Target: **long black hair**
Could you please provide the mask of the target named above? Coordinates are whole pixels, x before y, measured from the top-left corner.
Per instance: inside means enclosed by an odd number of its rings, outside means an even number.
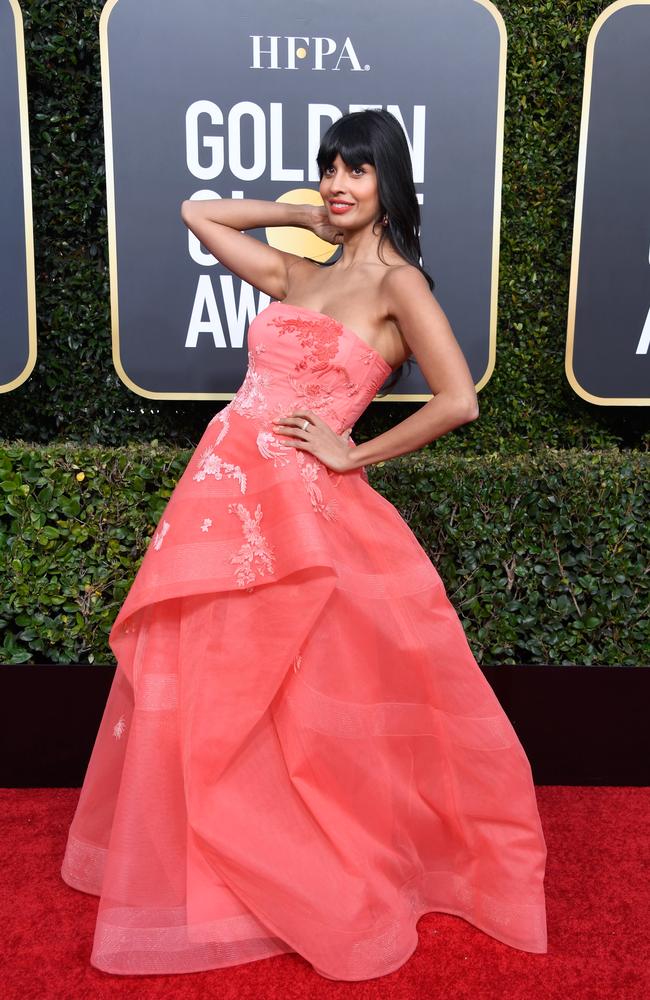
[[[411,160],[407,141],[402,127],[394,114],[382,109],[366,109],[345,114],[332,124],[322,138],[316,160],[321,180],[325,170],[332,166],[338,153],[349,167],[354,168],[366,163],[373,165],[376,172],[379,203],[379,212],[376,222],[380,225],[381,233],[377,249],[379,258],[385,263],[380,251],[387,236],[398,254],[421,271],[432,292],[436,282],[420,263],[422,255],[419,234],[421,215],[413,180]],[[386,394],[398,380],[403,368],[403,363],[392,374],[379,395]],[[339,255],[322,266],[330,266],[340,259]],[[389,220],[385,227],[381,222],[385,214]],[[405,360],[411,366],[411,355]]]

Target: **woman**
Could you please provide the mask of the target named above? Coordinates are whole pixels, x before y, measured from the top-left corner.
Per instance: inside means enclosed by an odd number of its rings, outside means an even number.
[[[249,326],[247,375],[234,398],[212,418],[163,515],[108,639],[119,663],[69,836],[61,874],[69,885],[100,896],[91,964],[113,973],[170,973],[211,969],[295,951],[328,979],[359,980],[383,976],[405,963],[418,944],[417,919],[427,911],[458,914],[507,945],[536,953],[547,950],[543,881],[546,853],[528,760],[478,665],[435,568],[394,506],[370,487],[363,466],[414,450],[478,415],[471,374],[419,260],[419,216],[404,133],[392,114],[371,110],[344,115],[327,131],[318,153],[323,208],[238,200],[183,202],[182,219],[230,271],[276,299]],[[353,446],[349,431],[388,377],[413,351],[434,395],[419,411],[372,440]],[[300,225],[343,247],[341,257],[329,268],[273,248],[239,231],[271,225]]]

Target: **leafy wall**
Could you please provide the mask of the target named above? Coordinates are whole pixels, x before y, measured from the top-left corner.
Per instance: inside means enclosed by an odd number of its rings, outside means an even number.
[[[103,132],[98,31],[102,3],[95,0],[35,0],[23,3],[32,158],[39,352],[33,375],[14,392],[0,395],[0,432],[5,440],[44,442],[63,440],[117,445],[153,437],[189,448],[223,401],[152,400],[132,394],[112,370]],[[507,100],[505,122],[500,269],[496,370],[480,395],[481,418],[433,443],[430,450],[472,453],[527,450],[532,442],[559,448],[649,448],[650,418],[644,407],[603,407],[585,402],[568,386],[563,369],[572,230],[585,51],[590,25],[606,5],[600,2],[538,3],[504,2],[497,4],[508,30]],[[383,431],[422,404],[373,403],[354,428],[358,442]]]

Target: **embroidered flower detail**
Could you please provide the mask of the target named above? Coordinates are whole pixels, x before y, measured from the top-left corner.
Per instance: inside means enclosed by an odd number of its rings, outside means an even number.
[[[317,512],[322,513],[327,520],[334,520],[336,516],[337,499],[332,499],[326,504],[320,487],[317,481],[321,465],[307,460],[303,451],[296,450],[296,459],[298,463],[301,477],[309,495],[312,505]]]
[[[230,503],[228,507],[230,513],[236,512],[242,523],[242,529],[246,540],[230,560],[236,566],[235,573],[238,586],[244,587],[252,583],[256,577],[256,572],[261,576],[274,571],[274,559],[273,548],[260,530],[260,522],[262,518],[262,508],[259,502],[255,508],[254,517],[242,503]]]
[[[278,327],[278,335],[282,336],[288,333],[294,333],[306,355],[295,364],[295,371],[303,371],[309,368],[316,370],[324,366],[327,367],[339,350],[339,341],[343,331],[342,324],[332,318],[320,315],[312,319],[299,318],[291,319],[285,316],[270,319],[269,324]]]
[[[342,377],[343,381],[342,385],[338,388],[343,388],[348,396],[355,395],[360,389],[359,383],[352,380],[348,370],[344,365],[336,364],[330,366],[332,372],[334,372]]]
[[[229,404],[235,412],[245,417],[255,417],[266,413],[268,407],[265,390],[271,384],[271,374],[267,372],[257,370],[255,354],[249,354],[249,361],[244,380],[234,397]]]
[[[205,518],[201,526],[201,530],[206,533],[212,525],[213,521],[209,518]]]
[[[335,402],[335,394],[326,386],[320,381],[301,381],[289,375],[289,381],[296,395],[295,401],[295,405],[302,408],[312,408],[316,406],[327,409],[333,407]]]
[[[230,407],[232,403],[228,403],[223,409],[213,416],[213,417],[209,422],[207,426],[209,427],[217,421],[221,422],[223,426],[215,442],[215,446],[221,443],[229,429]]]
[[[228,432],[230,424],[230,409],[231,403],[230,403],[215,415],[209,423],[208,427],[212,425],[217,420],[221,422],[223,426],[213,446],[219,445]]]
[[[294,392],[293,404],[295,408],[305,408],[314,410],[334,428],[338,427],[341,417],[341,395],[343,391],[348,396],[357,395],[360,390],[359,384],[351,379],[348,371],[345,366],[327,363],[313,373],[317,376],[309,380],[289,375],[288,381]]]
[[[162,542],[170,527],[170,523],[163,519],[162,527],[155,532],[151,543],[156,550],[160,549]]]
[[[282,466],[286,465],[290,461],[291,447],[279,440],[273,432],[261,430],[258,434],[256,439],[259,452],[266,459],[273,459],[273,463],[274,467]]]
[[[221,480],[224,474],[230,478],[235,479],[239,482],[241,493],[245,493],[247,480],[246,475],[239,466],[226,462],[218,455],[214,451],[214,444],[204,451],[201,458],[198,463],[199,469],[192,478],[197,481],[201,481],[205,480],[207,476],[214,476],[216,480]]]
[[[123,714],[113,728],[113,735],[116,739],[120,739],[126,730],[126,724],[125,717]]]
[[[294,397],[288,405],[293,409],[311,409],[324,419],[335,429],[340,421],[340,414],[336,411],[340,409],[340,400],[337,404],[336,395],[328,388],[318,381],[310,382],[302,382],[289,375],[289,382],[294,392]]]
[[[336,472],[328,467],[325,468],[328,474],[328,477],[333,486],[338,486],[341,480],[343,474],[339,472]]]

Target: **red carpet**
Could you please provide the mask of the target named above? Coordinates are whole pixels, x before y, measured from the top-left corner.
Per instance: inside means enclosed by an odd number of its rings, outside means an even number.
[[[546,884],[548,911],[549,951],[545,956],[519,952],[483,934],[459,918],[443,914],[427,914],[418,921],[419,946],[404,967],[380,979],[349,983],[325,981],[297,954],[279,956],[226,969],[174,976],[110,976],[88,965],[98,899],[68,888],[59,877],[59,868],[79,789],[0,789],[2,808],[0,851],[3,888],[0,915],[2,931],[2,994],[5,1000],[86,1000],[163,997],[184,1000],[207,997],[230,1000],[320,997],[455,1000],[644,1000],[650,995],[650,896],[648,875],[650,855],[650,788],[538,787],[538,800],[549,853]]]

